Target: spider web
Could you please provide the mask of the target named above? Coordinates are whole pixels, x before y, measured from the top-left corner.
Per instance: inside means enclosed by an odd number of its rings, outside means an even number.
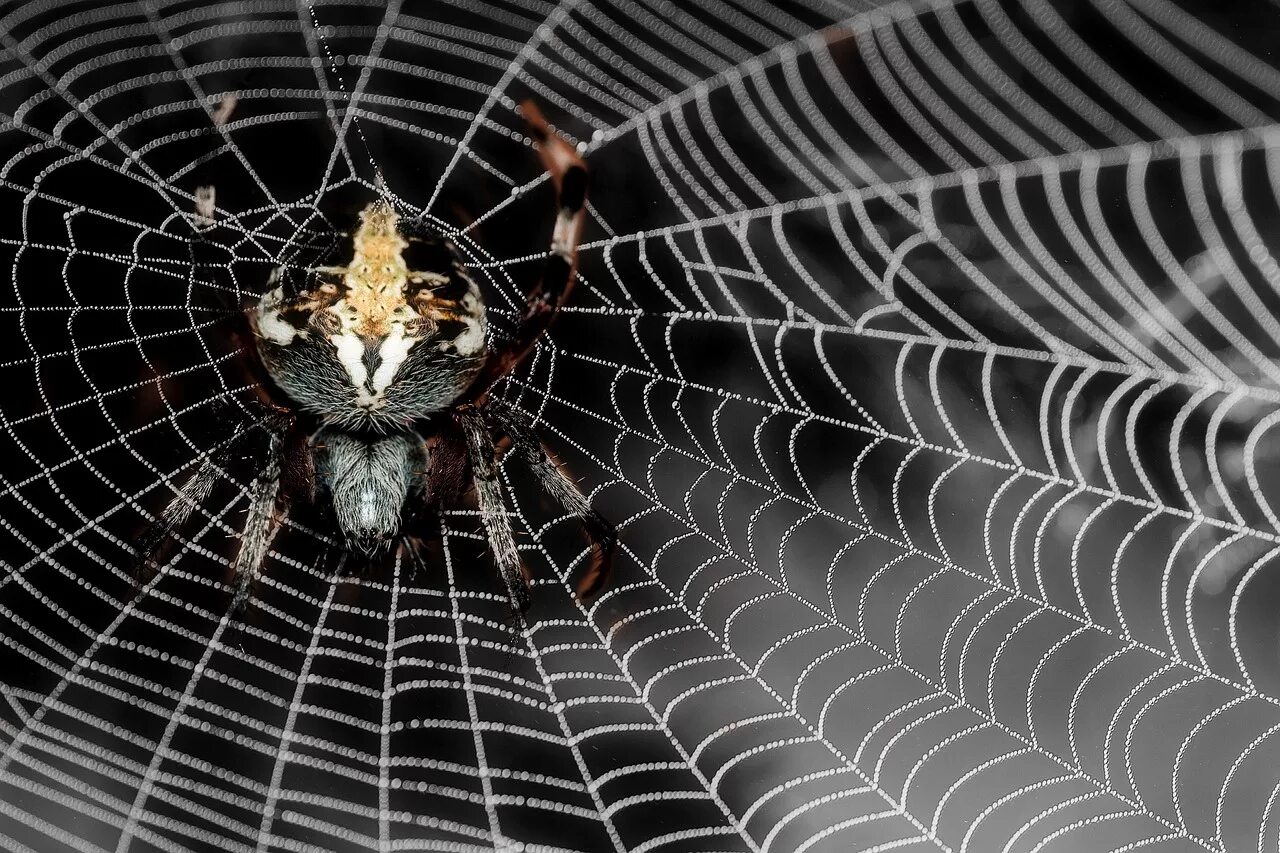
[[[0,310],[0,559],[0,846],[7,850],[133,850],[1266,851],[1280,848],[1279,516],[1280,326],[1280,70],[1274,67],[1275,7],[1148,0],[968,0],[928,3],[534,0],[91,4],[41,0],[0,6],[0,256],[10,278]],[[134,586],[129,549],[201,458],[255,418],[218,297],[260,293],[274,264],[306,257],[384,185],[403,210],[454,236],[483,281],[501,332],[536,275],[551,227],[551,196],[516,112],[527,96],[588,152],[595,174],[578,291],[531,363],[503,386],[621,532],[622,549],[609,587],[591,603],[572,595],[587,554],[576,529],[511,465],[503,475],[535,598],[527,630],[513,628],[472,510],[452,509],[423,548],[353,572],[332,531],[299,513],[278,533],[244,618],[230,611],[229,571],[259,457],[238,451],[152,577]],[[216,222],[197,240],[194,191],[216,186]]]

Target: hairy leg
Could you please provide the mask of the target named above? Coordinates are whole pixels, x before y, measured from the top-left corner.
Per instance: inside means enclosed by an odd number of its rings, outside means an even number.
[[[450,418],[440,418],[432,426],[432,436],[427,445],[428,468],[426,472],[426,503],[439,507],[448,507],[456,505],[460,499],[466,486],[468,447],[466,439],[455,420]]]
[[[257,579],[271,541],[278,527],[276,516],[282,478],[282,437],[277,433],[271,433],[266,464],[250,488],[250,502],[239,550],[233,565],[233,575],[237,584],[232,607],[237,612],[242,610],[247,603],[252,583]]]
[[[455,416],[465,439],[481,517],[499,573],[506,587],[514,611],[520,616],[527,610],[531,602],[529,583],[522,568],[503,499],[493,441],[483,415],[475,407],[465,406],[458,409]]]
[[[218,307],[227,311],[227,337],[240,355],[229,363],[234,376],[245,386],[253,389],[267,428],[283,436],[283,490],[289,498],[310,502],[314,494],[314,467],[310,448],[309,431],[312,425],[289,406],[261,362],[255,341],[255,332],[244,304],[238,304],[233,294],[227,290],[210,288]],[[216,191],[212,185],[197,187],[195,193],[195,212],[193,216],[192,264],[199,267],[199,253],[213,247],[207,235],[217,224]],[[233,97],[220,104],[217,115],[230,115],[237,103]]]
[[[505,403],[495,400],[490,403],[489,411],[497,427],[508,436],[511,442],[511,449],[534,474],[546,493],[554,500],[579,519],[591,549],[591,558],[574,590],[580,599],[589,599],[601,589],[610,575],[617,542],[616,529],[593,508],[578,486],[555,461],[550,451],[517,411]]]
[[[226,476],[224,468],[231,450],[245,434],[246,430],[239,430],[221,445],[203,456],[194,471],[181,485],[176,487],[174,496],[158,517],[141,535],[135,547],[134,578],[140,580],[149,567],[153,567],[156,554],[187,522],[194,510],[204,505],[219,477]]]
[[[242,610],[277,526],[277,514],[293,500],[312,501],[314,493],[314,466],[307,427],[291,408],[285,405],[258,358],[251,325],[242,305],[238,305],[232,291],[210,288],[217,305],[228,312],[229,338],[241,353],[232,363],[244,385],[252,387],[258,399],[260,421],[237,427],[231,436],[211,452],[204,455],[189,478],[175,490],[175,496],[152,525],[142,534],[136,547],[135,577],[154,562],[156,552],[186,524],[194,511],[208,500],[219,477],[229,477],[225,469],[233,449],[258,427],[268,434],[268,447],[263,466],[250,488],[250,504],[239,549],[233,565],[237,585],[233,606]],[[193,270],[201,267],[201,254],[212,248],[209,234],[217,225],[216,189],[210,184],[195,188],[191,246]],[[221,106],[228,116],[235,103]]]
[[[234,607],[238,612],[246,604],[251,583],[257,578],[268,547],[278,525],[277,513],[288,506],[288,494],[282,487],[287,460],[285,450],[286,432],[268,429],[269,443],[263,470],[259,472],[249,490],[249,507],[233,569],[236,585]],[[231,476],[224,469],[232,451],[253,429],[243,428],[215,450],[205,455],[185,482],[176,488],[174,497],[149,528],[144,531],[135,547],[134,577],[139,580],[147,568],[154,566],[157,552],[184,527],[194,511],[207,501],[218,479]]]

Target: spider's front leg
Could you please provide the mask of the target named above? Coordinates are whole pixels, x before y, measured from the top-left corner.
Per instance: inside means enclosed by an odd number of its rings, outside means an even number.
[[[460,401],[482,405],[491,387],[515,368],[533,348],[571,292],[576,276],[578,246],[584,223],[589,173],[585,162],[573,145],[552,131],[532,101],[526,101],[521,105],[543,164],[557,193],[557,214],[550,247],[538,284],[528,294],[524,311],[513,337],[491,353]]]

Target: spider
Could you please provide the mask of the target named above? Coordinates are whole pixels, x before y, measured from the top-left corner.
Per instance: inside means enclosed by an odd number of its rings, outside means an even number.
[[[261,298],[236,314],[241,324],[237,336],[264,406],[269,453],[250,489],[249,513],[233,565],[236,608],[243,607],[277,524],[292,505],[326,499],[350,552],[372,558],[402,540],[403,521],[417,509],[455,505],[471,481],[490,549],[515,614],[520,617],[530,605],[530,579],[519,558],[503,500],[497,464],[504,449],[532,471],[548,494],[582,522],[593,556],[577,592],[583,598],[595,592],[606,577],[616,541],[615,532],[556,463],[530,424],[511,406],[490,396],[490,390],[529,354],[573,289],[588,183],[587,165],[573,146],[551,130],[533,103],[522,104],[535,147],[556,191],[558,211],[547,258],[510,340],[490,345],[483,299],[454,246],[444,238],[411,236],[387,201],[373,201],[361,211],[346,264],[295,271],[276,267]],[[150,563],[159,544],[171,537],[213,488],[222,456],[206,455],[137,547],[140,560]],[[212,224],[213,189],[197,191],[197,231]]]

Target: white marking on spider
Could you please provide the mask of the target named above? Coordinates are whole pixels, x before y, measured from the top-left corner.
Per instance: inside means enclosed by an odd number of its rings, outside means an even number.
[[[194,224],[197,231],[204,231],[216,225],[216,188],[210,185],[197,187],[194,194],[195,206]]]
[[[359,337],[352,333],[347,332],[331,337],[339,361],[347,372],[352,385],[357,390],[357,402],[361,405],[368,405],[373,401],[365,402],[360,399],[362,395],[368,397],[367,387],[368,375],[367,369],[363,361],[364,343]]]
[[[381,361],[372,378],[372,386],[374,393],[380,397],[391,382],[417,339],[405,335],[403,324],[398,322],[393,324],[391,333],[383,342],[380,348]]]
[[[485,328],[484,323],[473,318],[466,317],[462,319],[466,326],[465,330],[458,335],[453,341],[441,344],[441,349],[454,349],[463,356],[471,356],[481,351],[485,344]]]
[[[297,328],[280,317],[278,307],[283,299],[283,289],[279,287],[264,294],[260,300],[258,312],[257,328],[262,337],[280,346],[288,346],[297,336],[305,337],[305,332],[300,332]]]
[[[331,337],[338,359],[347,372],[351,383],[356,392],[356,405],[366,408],[379,408],[384,402],[384,395],[417,339],[405,334],[404,323],[397,322],[392,325],[391,333],[384,338],[379,347],[380,362],[371,377],[364,361],[365,343],[358,335],[348,331]]]
[[[566,209],[562,209],[558,214],[553,232],[551,244],[551,253],[566,259],[571,259],[577,242],[575,231],[575,214]]]

